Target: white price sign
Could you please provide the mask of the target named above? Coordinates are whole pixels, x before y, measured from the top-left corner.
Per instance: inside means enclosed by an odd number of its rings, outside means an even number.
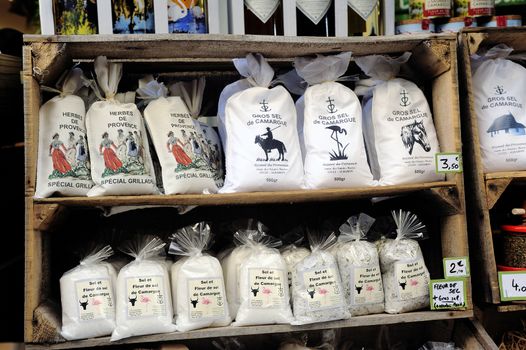
[[[467,308],[467,299],[465,281],[460,279],[458,280],[453,280],[430,280],[430,302],[431,310],[454,309],[463,309]]]
[[[438,173],[458,173],[462,172],[462,161],[460,153],[435,153],[436,171]]]
[[[444,269],[444,275],[446,279],[454,277],[468,277],[470,274],[470,270],[469,261],[468,257],[448,257],[443,259]]]
[[[515,271],[511,272],[498,272],[499,280],[499,285],[501,297],[501,301],[511,301],[526,300],[526,272],[520,271]]]

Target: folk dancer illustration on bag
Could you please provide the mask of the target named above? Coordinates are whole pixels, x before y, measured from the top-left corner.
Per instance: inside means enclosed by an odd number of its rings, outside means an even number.
[[[127,154],[127,158],[125,163],[125,167],[128,173],[135,175],[142,175],[147,174],[143,159],[141,156],[142,152],[142,144],[138,140],[138,134],[134,134],[130,130],[126,139]]]
[[[88,154],[87,147],[84,135],[80,135],[78,139],[74,144],[76,164],[74,170],[76,176],[80,179],[88,180],[91,179],[89,159]]]
[[[102,140],[99,147],[99,151],[100,155],[104,158],[105,169],[102,175],[104,177],[126,172],[126,170],[123,166],[123,164],[116,154],[117,147],[114,143],[109,137],[108,132],[104,132],[102,136]]]
[[[200,143],[198,142],[197,137],[195,132],[190,132],[189,141],[191,145],[193,154],[194,156],[194,160],[202,156],[203,154],[203,150]]]
[[[126,157],[126,152],[127,148],[126,143],[126,136],[124,133],[123,129],[118,129],[117,142],[117,155],[119,159],[125,159]]]
[[[66,156],[67,150],[63,142],[59,138],[59,134],[55,133],[49,146],[49,156],[52,157],[52,162],[53,170],[49,177],[47,178],[52,179],[60,177],[74,176],[70,163],[67,161]]]
[[[431,146],[429,142],[425,128],[422,121],[417,122],[416,119],[413,123],[406,125],[401,128],[401,135],[402,141],[404,145],[408,151],[409,155],[412,155],[413,150],[415,143],[421,145],[425,152],[429,152],[431,150]]]
[[[190,158],[194,158],[194,156],[191,142],[189,136],[187,135],[185,130],[181,130],[181,141],[183,145],[183,149],[185,152]]]
[[[185,153],[184,149],[184,143],[180,139],[176,138],[173,131],[170,131],[168,134],[167,147],[168,151],[172,153],[178,165],[175,171],[177,172],[181,165],[184,167],[188,167],[192,163],[192,159]]]
[[[274,149],[278,150],[279,156],[276,160],[286,161],[284,154],[286,150],[284,143],[274,138],[272,131],[277,129],[281,126],[279,126],[271,130],[270,127],[266,127],[266,132],[260,135],[257,135],[255,139],[255,144],[258,144],[262,148],[265,153],[266,158],[265,161],[269,161],[269,153]],[[258,158],[257,161],[263,160]]]
[[[66,158],[69,164],[73,167],[75,167],[76,163],[76,141],[74,132],[69,132],[69,137],[67,143],[67,147]]]

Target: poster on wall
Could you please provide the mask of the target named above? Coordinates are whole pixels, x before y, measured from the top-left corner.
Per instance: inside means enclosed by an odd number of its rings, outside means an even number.
[[[62,35],[85,34],[97,34],[98,21],[97,14],[97,5],[95,0],[53,0],[53,10],[55,29],[55,34]]]
[[[112,12],[113,34],[140,34],[155,33],[154,10],[153,0],[112,0]]]
[[[198,34],[208,33],[207,24],[207,12],[205,0],[167,0],[168,18],[168,29],[169,33],[200,33]]]

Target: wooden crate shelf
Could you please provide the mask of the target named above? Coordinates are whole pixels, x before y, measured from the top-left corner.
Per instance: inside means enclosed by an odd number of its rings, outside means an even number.
[[[304,190],[273,192],[233,193],[225,194],[150,195],[136,196],[77,197],[56,197],[41,199],[35,199],[34,202],[40,204],[58,204],[66,206],[105,206],[128,205],[234,205],[276,203],[294,203],[320,201],[329,201],[400,195],[420,191],[428,191],[445,202],[458,202],[458,193],[456,189],[456,183],[452,181],[439,182],[405,185],[363,188]],[[456,203],[459,208],[460,203]]]
[[[38,112],[41,102],[40,85],[52,85],[64,70],[77,62],[90,64],[97,55],[107,55],[111,60],[125,62],[125,70],[130,67],[134,77],[158,68],[160,74],[185,76],[200,75],[232,75],[232,58],[242,57],[251,52],[260,52],[269,59],[272,66],[290,67],[294,56],[324,54],[352,51],[354,55],[379,54],[399,54],[405,51],[412,51],[411,68],[419,72],[430,93],[436,131],[443,152],[461,152],[460,123],[456,52],[457,40],[455,35],[418,35],[406,37],[338,38],[303,38],[247,36],[181,35],[117,35],[113,36],[25,36],[24,69],[26,187],[26,243],[25,340],[29,348],[74,348],[114,345],[106,338],[101,338],[49,345],[35,338],[36,323],[34,317],[35,310],[44,302],[49,293],[51,280],[49,276],[49,241],[61,220],[69,215],[70,210],[99,207],[155,205],[163,206],[186,205],[205,206],[209,211],[224,205],[233,206],[259,204],[297,204],[319,202],[333,202],[405,195],[418,198],[423,208],[436,217],[440,257],[469,256],[465,211],[463,174],[446,174],[446,181],[395,186],[305,191],[264,192],[208,195],[134,196],[34,198],[38,141]],[[266,334],[323,329],[364,327],[380,325],[472,318],[470,280],[468,279],[468,310],[455,312],[423,311],[397,315],[380,314],[356,317],[349,320],[295,327],[286,325],[247,327],[229,327],[131,338],[115,344],[145,343],[227,336]]]
[[[39,345],[41,344],[29,344],[27,349],[62,349],[85,348],[99,346],[105,346],[123,344],[129,344],[159,342],[206,338],[241,336],[263,334],[268,334],[331,329],[408,323],[469,318],[473,316],[473,310],[465,311],[446,311],[442,312],[428,311],[424,311],[401,314],[380,314],[354,317],[348,320],[336,321],[299,326],[283,325],[272,325],[237,327],[230,326],[226,327],[210,328],[186,332],[179,332],[133,337],[125,340],[114,342],[110,342],[108,337],[104,337],[84,340],[53,344]]]
[[[489,48],[498,44],[506,44],[518,52],[526,52],[526,30],[522,28],[468,28],[461,33],[459,60],[460,64],[461,95],[466,97],[461,101],[463,117],[462,137],[464,142],[464,165],[467,202],[468,202],[467,213],[473,262],[475,278],[479,285],[477,289],[481,291],[480,299],[485,302],[499,305],[496,309],[502,312],[522,310],[526,310],[526,305],[505,303],[501,304],[496,260],[495,256],[490,213],[506,190],[513,191],[510,186],[521,188],[526,184],[526,171],[496,172],[484,173],[480,148],[478,124],[473,99],[470,55],[475,53],[481,48]]]

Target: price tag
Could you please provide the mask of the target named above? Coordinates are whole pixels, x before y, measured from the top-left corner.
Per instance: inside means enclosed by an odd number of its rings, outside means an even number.
[[[435,153],[436,173],[462,173],[462,161],[460,153]]]
[[[526,272],[520,271],[515,271],[511,272],[498,272],[499,284],[500,291],[501,297],[501,301],[511,301],[526,300]]]
[[[443,259],[444,273],[444,277],[447,279],[457,277],[470,277],[470,270],[469,261],[468,257],[448,257]]]
[[[465,280],[461,279],[454,280],[452,279],[446,279],[442,280],[430,280],[430,302],[431,310],[458,309],[463,309],[467,308],[467,300],[465,284]]]

